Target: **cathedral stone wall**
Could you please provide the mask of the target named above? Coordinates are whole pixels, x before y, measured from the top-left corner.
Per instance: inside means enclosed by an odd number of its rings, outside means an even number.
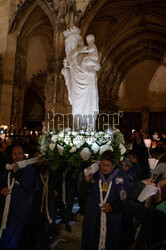
[[[68,92],[61,71],[65,55],[63,31],[70,27],[77,26],[81,29],[83,39],[90,33],[94,34],[96,38],[96,44],[99,51],[101,69],[98,75],[98,81],[100,105],[100,112],[111,113],[120,109],[129,112],[140,112],[144,114],[151,111],[156,112],[165,111],[166,105],[164,97],[163,87],[165,84],[165,52],[166,46],[165,35],[166,20],[163,13],[166,4],[162,1],[158,1],[158,9],[149,0],[148,4],[123,1],[105,0],[27,0],[21,1],[17,0],[0,0],[0,56],[2,62],[0,68],[0,124],[21,128],[32,119],[37,122],[47,116],[47,111],[52,110],[63,113],[71,113],[71,107],[68,100]],[[24,108],[28,103],[32,103],[28,108]],[[146,122],[145,126],[148,130],[148,123]]]
[[[1,0],[0,3],[0,45],[1,43],[0,50],[0,54],[2,57],[2,67],[3,79],[1,83],[0,105],[0,123],[6,125],[10,125],[11,110],[12,104],[13,83],[13,79],[14,67],[15,57],[16,56],[12,55],[13,46],[15,50],[15,40],[14,40],[9,36],[8,35],[9,27],[9,23],[12,16],[12,15],[16,9],[16,0],[10,1],[12,0]]]

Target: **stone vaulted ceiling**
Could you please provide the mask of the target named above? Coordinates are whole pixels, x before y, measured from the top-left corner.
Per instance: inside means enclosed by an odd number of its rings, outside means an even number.
[[[166,45],[166,0],[108,0],[106,1],[102,0],[103,6],[99,0],[89,11],[89,15],[95,15],[89,24],[86,34],[91,33],[95,34],[97,46],[100,52],[102,68],[99,75],[99,85],[101,105],[100,105],[103,111],[110,102],[110,106],[115,106],[118,96],[118,92],[121,81],[129,70],[138,63],[146,59],[154,60],[160,63],[164,63],[164,56]],[[97,7],[100,3],[100,8]],[[95,8],[98,9],[95,13]],[[85,26],[84,21],[82,26]]]

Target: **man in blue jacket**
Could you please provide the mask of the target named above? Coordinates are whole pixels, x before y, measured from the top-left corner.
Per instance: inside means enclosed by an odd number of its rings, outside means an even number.
[[[128,225],[127,221],[123,213],[119,212],[113,214],[109,213],[104,213],[105,207],[109,206],[109,202],[117,200],[120,200],[121,196],[123,192],[127,192],[130,186],[130,182],[125,172],[119,169],[115,165],[115,159],[114,155],[112,151],[108,150],[102,154],[101,159],[100,169],[93,176],[92,174],[85,176],[85,180],[88,184],[91,183],[85,209],[85,215],[83,225],[82,250],[119,250],[123,249],[128,246],[124,241],[125,236],[125,232],[127,232],[126,225]],[[125,220],[126,222],[124,226]]]
[[[9,171],[5,170],[0,177],[0,215],[0,231],[1,235],[0,240],[0,247],[3,249],[18,249],[19,245],[21,239],[23,228],[26,223],[31,210],[34,197],[35,191],[38,185],[38,181],[36,173],[34,167],[29,165],[23,169],[19,169],[17,162],[24,160],[24,151],[22,145],[15,145],[12,149],[12,155],[11,153],[13,164],[13,169]]]

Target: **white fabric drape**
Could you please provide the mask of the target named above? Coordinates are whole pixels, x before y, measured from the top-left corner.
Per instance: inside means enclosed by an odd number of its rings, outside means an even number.
[[[46,214],[50,225],[53,221],[50,216],[49,214],[48,203],[48,186],[49,176],[46,176],[46,180],[45,181],[42,175],[42,174],[40,174],[41,180],[43,184],[43,188],[42,203],[40,212],[43,212],[44,208],[44,204],[45,202]]]
[[[40,156],[25,160],[24,160],[17,162],[19,169],[22,169],[28,166],[29,165],[31,165],[37,163],[41,161],[41,154]],[[6,169],[9,170],[13,170],[13,165],[11,164],[6,164]]]
[[[3,214],[1,226],[0,231],[0,239],[1,237],[4,229],[5,231],[6,227],[6,226],[8,218],[9,211],[10,207],[11,195],[12,191],[15,181],[14,177],[13,179],[12,177],[12,181],[10,181],[11,173],[10,171],[8,174],[8,188],[10,191],[10,192],[6,197],[5,205]]]
[[[100,227],[100,234],[98,250],[104,250],[106,246],[106,241],[107,227],[106,222],[107,224],[107,217],[106,212],[105,214],[102,210],[101,212]],[[102,182],[100,178],[99,182],[100,198],[100,204],[102,205],[106,203],[111,190],[112,185],[112,181],[110,181],[106,195],[104,199],[103,199]]]

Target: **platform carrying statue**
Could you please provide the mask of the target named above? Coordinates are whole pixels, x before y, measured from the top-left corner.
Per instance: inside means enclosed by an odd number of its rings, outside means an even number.
[[[72,106],[72,111],[74,122],[75,127],[81,129],[85,128],[90,130],[95,129],[96,120],[99,112],[99,102],[97,81],[97,77],[96,72],[100,70],[99,57],[97,48],[95,44],[95,39],[94,35],[90,34],[86,38],[87,45],[85,46],[82,38],[80,35],[81,32],[79,28],[74,27],[64,32],[65,42],[65,47],[66,57],[64,60],[64,67],[62,70],[65,80],[68,91],[68,96],[70,103]]]

